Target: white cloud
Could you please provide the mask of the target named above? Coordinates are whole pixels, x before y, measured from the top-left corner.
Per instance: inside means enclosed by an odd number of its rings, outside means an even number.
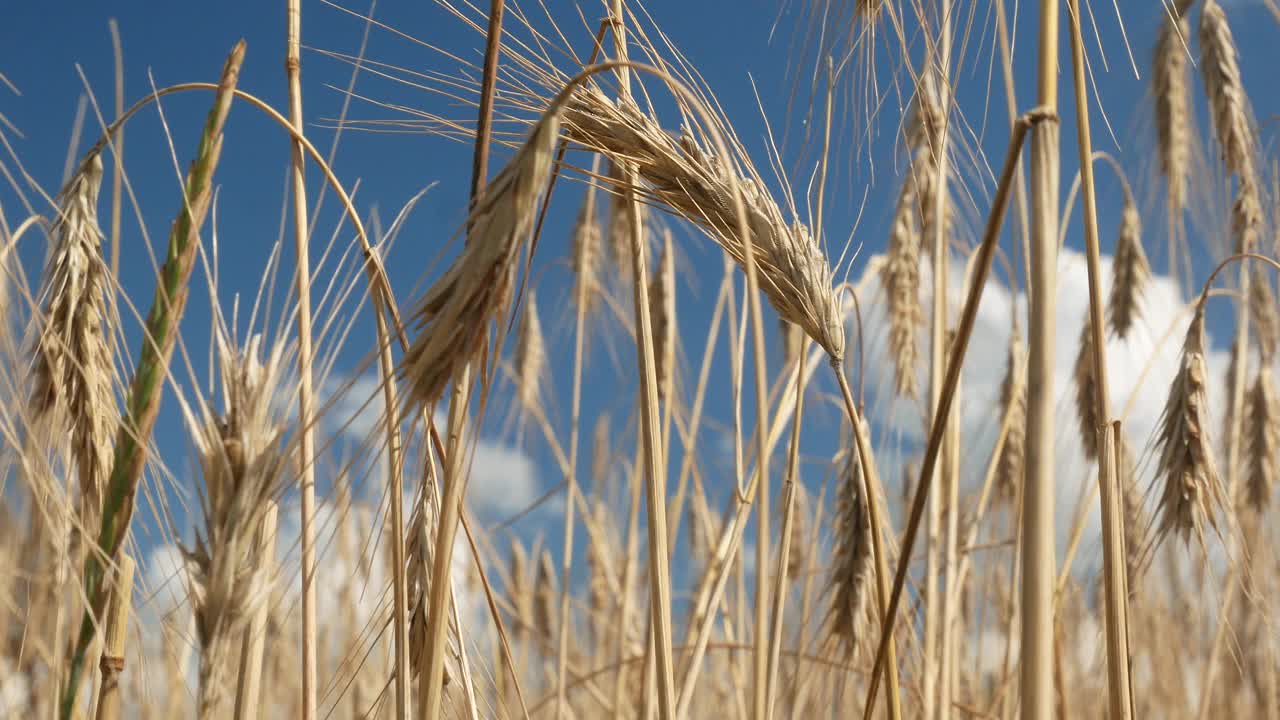
[[[1139,481],[1145,489],[1153,480],[1155,461],[1150,448],[1171,382],[1177,370],[1183,341],[1190,318],[1187,305],[1169,277],[1156,275],[1149,284],[1143,297],[1141,322],[1124,342],[1111,337],[1107,343],[1108,385],[1113,415],[1122,415],[1124,433],[1139,457]],[[1084,483],[1096,483],[1092,463],[1085,462],[1079,438],[1072,377],[1079,336],[1088,308],[1088,278],[1084,255],[1064,248],[1059,260],[1054,361],[1056,504],[1056,530],[1061,561],[1082,492],[1093,489]],[[973,490],[982,480],[998,428],[997,400],[1005,371],[1013,311],[1025,318],[1026,296],[992,280],[985,288],[962,374],[961,408],[965,450],[963,482]],[[869,392],[880,390],[872,409],[875,422],[892,437],[900,437],[909,454],[917,451],[924,439],[922,409],[917,403],[891,397],[893,365],[887,351],[887,320],[877,279],[870,279],[863,303],[867,358],[867,385]],[[1227,352],[1214,348],[1211,336],[1206,359],[1210,372],[1211,417],[1215,428],[1222,414],[1223,381]],[[1088,516],[1075,569],[1095,568],[1100,558],[1100,524],[1096,499]],[[881,470],[891,498],[899,491],[901,458],[888,451]],[[954,322],[963,303],[963,268],[955,268],[949,282],[951,315]],[[1103,297],[1110,289],[1111,257],[1103,256],[1101,267]],[[931,281],[926,263],[922,267],[922,301],[928,304]],[[922,358],[928,349],[928,334],[923,332],[920,341]],[[921,374],[921,391],[927,390],[927,377]]]
[[[472,509],[484,516],[508,516],[525,509],[535,501],[543,492],[535,463],[524,450],[482,438],[470,447],[470,472],[467,499]],[[327,432],[337,434],[357,443],[367,442],[376,447],[383,433],[384,406],[379,378],[372,374],[366,374],[355,378],[332,381],[326,384],[324,425]],[[438,428],[447,426],[445,410],[437,409],[435,420]],[[544,512],[554,508],[543,507]]]

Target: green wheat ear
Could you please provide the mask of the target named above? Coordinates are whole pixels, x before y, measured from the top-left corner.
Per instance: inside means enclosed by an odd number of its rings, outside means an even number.
[[[154,426],[162,394],[163,380],[176,340],[176,333],[188,298],[188,286],[199,243],[199,233],[210,203],[213,177],[221,151],[225,121],[229,113],[245,51],[243,39],[232,50],[224,66],[213,105],[205,124],[196,153],[185,179],[183,205],[170,230],[165,260],[145,325],[145,333],[139,360],[131,383],[125,418],[117,433],[96,552],[89,555],[84,574],[85,597],[89,599],[77,639],[71,651],[66,684],[63,689],[60,716],[65,720],[72,717],[87,650],[95,631],[94,613],[104,604],[104,558],[112,558],[122,544],[132,516],[134,499],[145,459],[144,448]]]

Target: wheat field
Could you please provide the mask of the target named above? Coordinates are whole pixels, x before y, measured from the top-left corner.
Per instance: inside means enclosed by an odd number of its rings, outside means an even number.
[[[184,79],[148,69],[149,88],[124,91],[129,34],[111,20],[113,87],[100,57],[75,68],[83,91],[58,184],[10,115],[23,103],[20,61],[0,58],[0,718],[80,719],[799,718],[1280,718],[1277,534],[1271,521],[1279,467],[1280,171],[1272,93],[1280,12],[1275,0],[1162,0],[1153,3],[853,0],[693,5],[638,0],[410,3],[428,22],[397,22],[397,3],[276,0],[277,45],[232,45],[221,69]],[[409,188],[344,160],[377,145],[419,166]],[[239,189],[276,173],[277,216],[261,217]],[[308,38],[313,17],[346,39]],[[768,34],[735,33],[740,12]]]

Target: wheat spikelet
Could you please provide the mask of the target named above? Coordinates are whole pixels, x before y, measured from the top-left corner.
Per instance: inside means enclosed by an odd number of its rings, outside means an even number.
[[[675,262],[671,232],[664,229],[664,239],[657,272],[651,277],[649,290],[651,323],[654,342],[654,354],[659,402],[668,402],[666,394],[674,372],[676,345],[678,338],[676,323],[676,302]]]
[[[1231,212],[1231,225],[1234,248],[1233,252],[1237,254],[1257,251],[1264,222],[1258,186],[1255,177],[1242,175],[1236,189],[1236,193]]]
[[[269,596],[269,568],[262,567],[255,550],[255,536],[272,498],[284,485],[289,459],[282,442],[284,423],[279,414],[279,386],[284,365],[283,347],[277,344],[263,361],[259,356],[259,337],[252,338],[243,350],[235,347],[221,331],[216,337],[224,406],[220,417],[206,406],[196,414],[183,405],[187,424],[198,454],[204,482],[204,528],[186,554],[191,570],[196,633],[200,647],[199,679],[199,715],[203,718],[222,718],[229,709],[229,663],[238,651],[241,631]]]
[[[1257,342],[1262,366],[1269,367],[1275,355],[1280,335],[1280,318],[1277,314],[1276,299],[1268,273],[1255,264],[1251,274],[1249,294],[1250,321],[1253,334]]]
[[[946,119],[933,69],[931,65],[921,76],[913,102],[913,115],[908,137],[912,154],[910,172],[914,184],[922,238],[922,245],[929,253],[936,250],[931,244],[938,235],[936,227],[938,203],[944,200],[939,193],[946,190],[946,184],[940,186],[938,175],[943,151],[943,132]],[[950,226],[950,203],[946,203],[943,221],[947,226],[942,229],[943,243],[947,242]]]
[[[532,619],[534,632],[549,642],[554,636],[555,617],[558,594],[555,564],[549,550],[544,549],[541,554],[534,590]]]
[[[657,122],[628,101],[615,102],[595,85],[577,88],[565,109],[565,134],[569,139],[612,160],[631,162],[645,185],[632,188],[637,193],[702,227],[739,265],[745,259],[746,243],[740,236],[735,201],[741,191],[761,288],[779,315],[800,326],[833,358],[843,358],[845,347],[843,320],[833,287],[832,273],[820,246],[803,224],[787,224],[782,212],[753,173],[729,172],[723,160],[715,158],[689,133],[677,139],[665,132]],[[730,159],[749,169],[745,156]]]
[[[596,189],[594,183],[589,183],[583,203],[576,218],[572,233],[572,264],[576,282],[575,295],[584,305],[583,312],[589,314],[593,308],[600,282],[601,248],[601,231],[596,214]]]
[[[526,298],[524,317],[517,334],[514,359],[517,395],[522,408],[526,411],[533,411],[541,407],[542,385],[547,375],[547,351],[537,308],[535,292],[531,290]]]
[[[489,345],[489,326],[507,312],[517,271],[520,245],[525,242],[532,228],[537,202],[547,182],[559,125],[558,114],[550,113],[535,123],[529,138],[504,169],[487,186],[469,220],[469,241],[453,264],[428,290],[414,311],[412,323],[418,332],[403,358],[400,372],[409,387],[409,405],[429,406],[438,400],[457,372],[468,363],[479,362],[482,385],[488,381]],[[502,347],[504,324],[498,321],[493,346],[495,351]]]
[[[1161,173],[1166,177],[1168,207],[1172,215],[1177,215],[1186,207],[1190,166],[1191,134],[1190,124],[1191,104],[1188,58],[1185,44],[1190,32],[1189,25],[1185,18],[1174,20],[1165,17],[1159,30],[1154,54],[1152,80]]]
[[[609,208],[607,231],[607,244],[608,258],[615,272],[615,280],[624,284],[630,281],[634,276],[631,245],[631,225],[633,213],[638,213],[638,223],[640,230],[641,246],[646,253],[646,263],[649,259],[648,253],[650,244],[648,240],[651,221],[648,206],[642,203],[632,203],[628,201],[625,192],[614,192],[611,197]],[[611,161],[609,165],[608,181],[613,188],[621,187],[624,178],[619,165]]]
[[[1280,467],[1280,413],[1270,368],[1264,365],[1260,370],[1248,395],[1248,412],[1247,449],[1249,473],[1247,488],[1247,501],[1249,506],[1259,513],[1265,511],[1269,506]]]
[[[1099,450],[1099,434],[1100,420],[1097,416],[1097,388],[1093,356],[1093,347],[1090,315],[1085,313],[1079,340],[1073,375],[1075,390],[1075,401],[1080,435],[1083,450],[1087,459],[1092,461],[1097,459]]]
[[[835,539],[832,554],[832,571],[827,591],[830,596],[830,608],[828,614],[829,630],[848,656],[854,655],[861,640],[867,617],[867,608],[872,571],[872,542],[868,499],[864,492],[863,470],[855,445],[851,442],[841,475],[837,498]]]
[[[1211,116],[1225,166],[1243,179],[1253,177],[1254,138],[1251,111],[1244,91],[1236,45],[1224,11],[1217,0],[1206,0],[1202,8],[1199,31],[1201,50],[1201,69],[1211,109]]]
[[[1119,460],[1118,468],[1120,483],[1124,531],[1126,572],[1128,593],[1131,598],[1140,596],[1140,585],[1145,567],[1144,534],[1149,522],[1142,502],[1142,493],[1137,481],[1137,471],[1134,456],[1126,439],[1121,433],[1118,438]]]
[[[920,299],[920,270],[921,238],[917,212],[916,181],[917,174],[913,171],[904,181],[894,216],[887,254],[887,260],[881,272],[881,283],[885,291],[889,318],[889,345],[894,364],[895,390],[900,396],[915,398],[918,393],[917,370],[919,331],[925,321]]]
[[[611,424],[609,415],[605,412],[597,416],[593,430],[592,457],[592,480],[593,490],[597,490],[604,485],[609,478],[612,460],[611,439]]]
[[[803,330],[794,324],[779,317],[779,330],[783,355],[783,367],[788,367],[800,356],[804,334]]]
[[[999,463],[997,474],[997,485],[1000,497],[1010,501],[1017,496],[1017,490],[1022,480],[1025,462],[1026,442],[1026,403],[1027,393],[1026,380],[1027,366],[1026,349],[1019,335],[1015,332],[1010,343],[1005,377],[1002,382],[1000,399],[1002,412],[1009,415],[1009,427]]]
[[[510,546],[509,569],[508,567],[510,585],[507,591],[508,596],[515,613],[517,635],[523,635],[532,625],[533,611],[533,595],[529,582],[529,572],[528,553],[520,539],[513,539]]]
[[[1121,339],[1126,337],[1140,314],[1139,304],[1145,287],[1151,276],[1151,269],[1142,245],[1140,216],[1132,197],[1126,194],[1113,262],[1113,278],[1108,307],[1111,331]]]
[[[57,197],[57,214],[50,232],[53,244],[42,282],[43,310],[39,319],[41,326],[34,349],[31,409],[36,422],[52,422],[56,433],[68,433],[79,484],[79,523],[90,535],[97,532],[112,456],[112,438],[118,418],[112,391],[113,364],[109,341],[113,317],[108,303],[106,271],[101,254],[102,233],[97,220],[97,204],[103,171],[101,156],[91,152]]]
[[[1182,351],[1179,370],[1175,377],[1161,418],[1157,440],[1158,463],[1156,475],[1165,481],[1158,510],[1158,528],[1161,536],[1173,531],[1185,539],[1194,531],[1201,538],[1205,521],[1217,529],[1216,510],[1223,504],[1220,479],[1214,464],[1213,447],[1209,437],[1209,410],[1206,384],[1207,376],[1204,354],[1204,327],[1203,308],[1198,308],[1188,330]]]
[[[796,482],[793,486],[794,515],[790,530],[790,545],[787,566],[787,577],[794,582],[803,582],[809,564],[808,529],[808,503],[807,494],[802,483]]]

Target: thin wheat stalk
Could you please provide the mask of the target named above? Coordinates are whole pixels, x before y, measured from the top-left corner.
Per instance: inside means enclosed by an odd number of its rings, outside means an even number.
[[[305,160],[301,144],[294,139],[291,143],[291,180],[294,220],[294,241],[296,257],[297,324],[299,388],[298,392],[300,521],[301,564],[302,670],[303,720],[314,720],[317,716],[317,661],[316,590],[315,531],[312,524],[315,500],[315,469],[314,386],[312,376],[313,349],[311,303],[311,276],[306,188],[303,172]],[[297,135],[305,134],[300,75],[301,53],[301,0],[286,0],[286,51],[285,66],[289,100],[289,119]]]
[[[117,720],[121,715],[122,691],[119,685],[119,679],[125,668],[126,647],[129,625],[135,564],[131,555],[122,553],[118,567],[113,577],[105,632],[104,647],[100,662],[102,678],[98,699],[96,716],[97,720]]]

